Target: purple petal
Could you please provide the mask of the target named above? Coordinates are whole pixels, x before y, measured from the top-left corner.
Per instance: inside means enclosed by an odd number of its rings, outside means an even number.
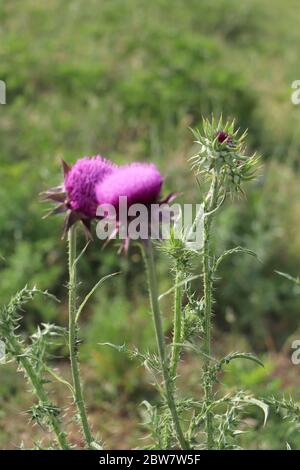
[[[131,164],[120,167],[108,176],[100,183],[96,186],[96,193],[98,204],[110,204],[117,208],[119,205],[119,196],[126,196],[128,207],[135,203],[140,203],[146,205],[157,202],[163,182],[163,178],[154,164],[136,162]]]

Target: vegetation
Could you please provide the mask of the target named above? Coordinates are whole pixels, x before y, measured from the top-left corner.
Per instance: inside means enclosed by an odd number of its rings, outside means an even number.
[[[215,294],[214,315],[216,355],[223,358],[230,351],[253,350],[265,366],[237,359],[224,366],[217,388],[225,395],[243,389],[261,399],[272,396],[268,421],[264,427],[261,412],[250,406],[251,416],[244,421],[252,429],[239,437],[241,447],[253,448],[300,448],[299,422],[284,419],[299,400],[297,369],[290,361],[292,338],[298,338],[300,304],[299,287],[274,271],[299,274],[300,258],[298,225],[300,207],[298,158],[300,146],[297,136],[299,109],[290,103],[291,83],[297,78],[299,30],[295,13],[297,0],[278,1],[256,0],[179,1],[113,0],[109,2],[74,0],[40,2],[24,0],[21,9],[18,2],[11,0],[0,5],[3,22],[0,31],[0,79],[7,83],[7,104],[0,107],[2,142],[0,150],[0,232],[1,305],[9,305],[10,299],[26,285],[50,292],[62,302],[47,301],[38,294],[26,307],[19,331],[22,348],[41,323],[55,322],[61,330],[54,331],[62,339],[68,322],[67,289],[68,271],[60,217],[42,220],[45,208],[38,202],[38,194],[59,180],[58,170],[61,157],[70,163],[85,155],[101,154],[120,164],[134,160],[153,160],[167,177],[164,192],[178,190],[181,202],[197,202],[199,197],[195,180],[186,160],[196,152],[193,136],[188,127],[199,128],[203,117],[212,113],[235,117],[241,128],[248,128],[249,146],[263,155],[259,178],[247,186],[247,196],[223,203],[211,247],[221,253],[235,246],[244,246],[257,254],[258,259],[243,254],[226,257],[219,268]],[[149,408],[135,406],[145,400],[159,404],[158,394],[149,383],[148,373],[141,368],[138,360],[99,343],[126,344],[141,351],[155,351],[155,338],[149,314],[142,257],[138,248],[132,246],[128,257],[118,257],[113,243],[103,251],[98,240],[92,250],[88,248],[78,267],[80,279],[79,292],[83,299],[98,279],[114,272],[123,272],[100,287],[80,319],[81,333],[80,356],[91,420],[108,447],[140,447],[139,438],[147,436],[147,428],[137,427]],[[42,445],[49,444],[38,426],[29,434],[26,417],[20,414],[25,408],[39,414],[11,364],[0,365],[0,448],[13,448],[22,442],[29,448],[42,439]],[[200,396],[199,356],[188,349],[179,363],[178,386],[184,395],[187,388]],[[54,371],[69,379],[66,362],[67,346],[63,340],[52,346],[50,361]],[[172,284],[169,273],[172,260],[160,253],[157,266],[160,293],[168,291]],[[168,341],[172,338],[172,296],[166,295],[161,301]],[[70,416],[62,383],[55,386],[58,407]],[[84,446],[74,424],[70,422],[68,430],[73,445]],[[200,299],[203,291],[196,279],[191,286]],[[86,244],[83,237],[78,240],[79,250]],[[51,420],[58,410],[51,408]],[[11,427],[11,422],[17,423],[17,430]],[[183,303],[189,305],[185,293]]]

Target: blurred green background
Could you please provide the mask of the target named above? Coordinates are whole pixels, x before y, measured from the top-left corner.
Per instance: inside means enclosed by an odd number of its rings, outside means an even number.
[[[189,127],[198,127],[203,116],[213,113],[236,118],[241,128],[249,128],[249,147],[263,155],[261,176],[247,191],[247,198],[228,203],[219,217],[215,237],[220,250],[238,245],[246,246],[257,253],[261,262],[245,256],[234,256],[224,263],[216,294],[215,316],[217,353],[243,348],[256,351],[267,362],[264,370],[235,364],[221,383],[226,390],[242,387],[261,395],[266,393],[299,395],[300,369],[290,363],[291,338],[299,336],[300,295],[294,286],[274,273],[275,269],[297,275],[300,271],[300,241],[299,138],[300,108],[291,104],[291,83],[299,78],[299,6],[297,0],[213,0],[126,0],[47,0],[11,0],[0,4],[0,79],[7,83],[7,104],[0,107],[1,144],[0,149],[0,255],[0,296],[2,304],[27,283],[55,293],[62,301],[60,305],[36,301],[24,315],[24,331],[31,333],[39,322],[55,322],[66,326],[66,243],[61,240],[62,222],[60,218],[42,219],[45,209],[37,197],[41,191],[60,182],[60,161],[62,157],[70,163],[83,156],[100,154],[119,163],[140,159],[155,161],[166,177],[165,191],[182,191],[182,202],[198,202],[198,193],[187,161],[193,150],[193,139]],[[133,344],[144,350],[153,347],[154,340],[139,252],[133,248],[128,257],[119,257],[113,244],[104,251],[96,240],[81,263],[82,293],[86,292],[102,275],[121,270],[122,274],[106,283],[94,298],[83,320],[82,370],[86,377],[88,397],[95,426],[102,429],[109,446],[116,448],[136,447],[146,431],[139,427],[142,411],[135,405],[147,397],[155,401],[154,393],[141,368],[118,352],[96,345],[104,341]],[[31,399],[24,392],[23,381],[9,364],[0,367],[0,447],[12,447],[22,440],[28,444],[34,439],[25,417],[19,414]],[[273,415],[265,428],[260,429],[261,416],[252,415],[252,433],[244,439],[249,448],[285,448],[286,444],[300,448],[299,433]],[[197,394],[200,373],[193,357],[186,356],[182,376]],[[171,286],[167,261],[159,256],[160,292]],[[170,298],[164,302],[167,332],[170,319]],[[68,368],[62,359],[59,367]]]

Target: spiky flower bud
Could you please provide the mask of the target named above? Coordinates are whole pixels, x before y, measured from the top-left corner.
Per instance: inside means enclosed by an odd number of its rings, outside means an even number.
[[[200,148],[196,154],[192,157],[192,166],[197,174],[209,175],[214,171],[221,179],[227,192],[243,192],[242,187],[242,183],[253,179],[256,175],[259,159],[257,155],[248,155],[246,150],[245,143],[247,135],[247,131],[240,135],[239,129],[235,129],[235,121],[223,122],[222,117],[218,121],[213,118],[211,120],[203,119],[202,131],[197,130],[193,131],[196,141]]]

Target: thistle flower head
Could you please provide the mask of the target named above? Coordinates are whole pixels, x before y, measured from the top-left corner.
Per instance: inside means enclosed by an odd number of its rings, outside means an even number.
[[[112,172],[114,168],[113,164],[107,160],[99,156],[89,158],[88,156],[78,160],[65,175],[64,182],[64,186],[68,199],[71,210],[82,213],[85,216],[89,218],[94,218],[96,215],[97,204],[96,193],[96,185],[102,182],[104,178]]]
[[[162,186],[164,179],[154,164],[148,163],[135,162],[131,164],[125,165],[119,168],[108,176],[96,186],[96,195],[99,206],[105,206],[110,205],[115,209],[116,221],[116,230],[113,232],[114,236],[117,232],[122,233],[123,244],[121,246],[127,253],[129,246],[129,242],[132,237],[127,225],[132,221],[132,217],[127,213],[124,218],[120,210],[121,201],[120,197],[125,197],[128,211],[131,206],[135,204],[141,204],[145,206],[146,212],[144,213],[145,217],[141,223],[143,226],[143,233],[147,232],[147,237],[142,236],[139,238],[145,240],[153,230],[163,223],[164,214],[168,211],[165,205],[173,199],[175,195],[171,194],[166,198],[160,201],[160,195]],[[162,207],[161,213],[159,211],[152,213],[152,204],[156,204],[156,209]]]
[[[239,129],[235,129],[235,121],[223,122],[222,116],[218,121],[213,118],[211,120],[203,119],[202,131],[197,130],[193,131],[194,135],[196,139],[195,143],[199,146],[198,152],[191,158],[192,162],[192,167],[197,174],[201,174],[208,175],[214,172],[222,177],[225,189],[230,192],[242,192],[242,183],[251,180],[255,178],[259,160],[258,155],[247,155],[245,143],[247,135],[247,131],[240,135]]]
[[[154,164],[136,162],[131,164],[120,167],[96,186],[96,195],[98,204],[110,204],[117,208],[119,204],[119,199],[121,195],[127,197],[128,206],[137,203],[148,205],[157,202],[159,197],[163,182],[163,178]]]
[[[44,199],[53,201],[59,204],[46,215],[49,215],[66,212],[65,226],[64,233],[66,233],[73,224],[80,219],[83,223],[90,236],[90,230],[91,220],[96,217],[97,204],[96,193],[96,186],[100,182],[117,168],[116,165],[100,156],[93,157],[84,157],[80,159],[71,167],[63,161],[64,181],[62,185],[50,189],[42,194]]]

